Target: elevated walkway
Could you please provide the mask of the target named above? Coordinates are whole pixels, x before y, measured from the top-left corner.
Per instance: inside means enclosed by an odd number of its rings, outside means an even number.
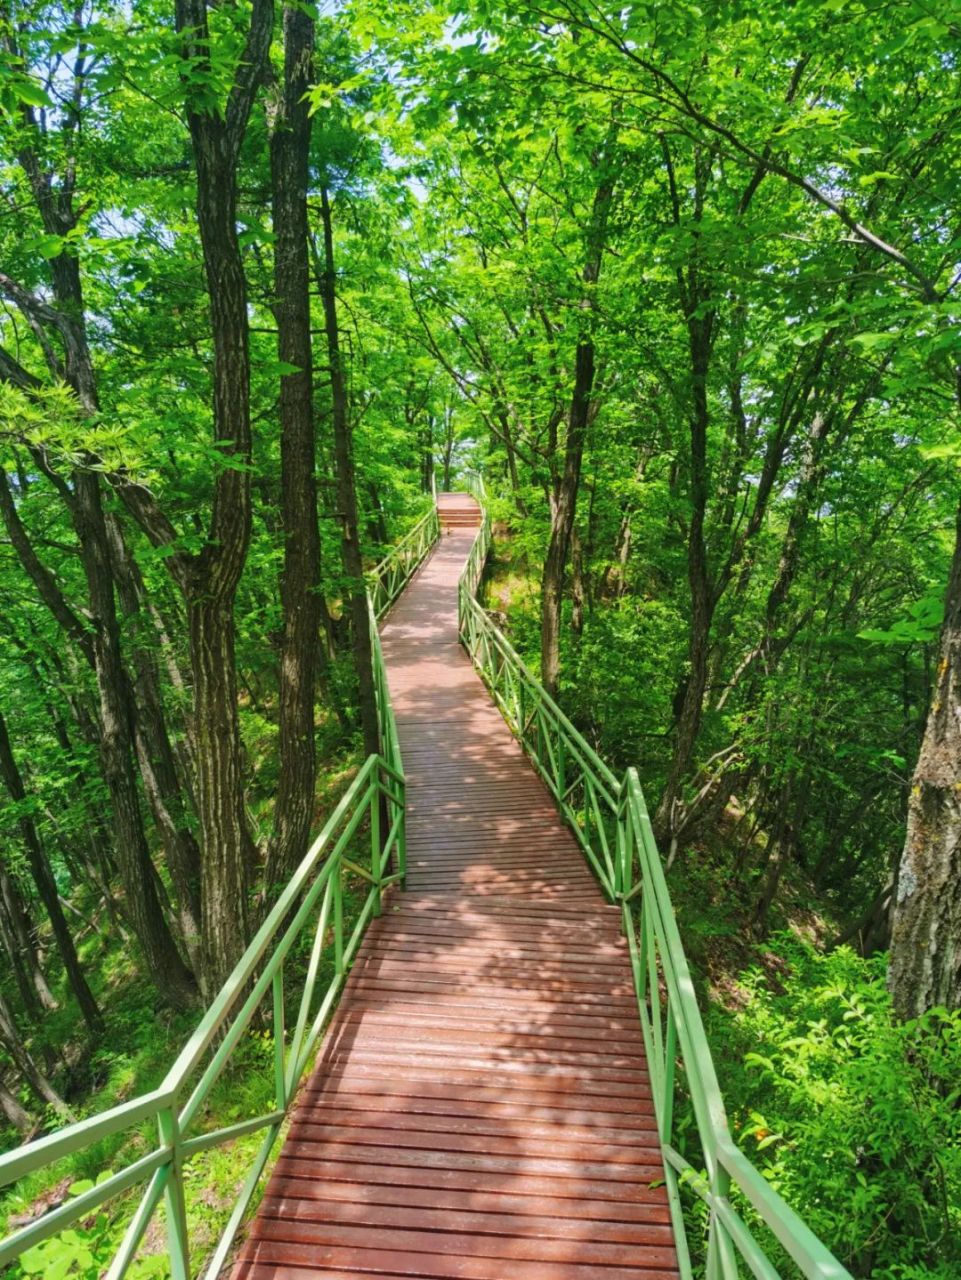
[[[458,643],[457,584],[480,521],[474,500],[459,494],[439,497],[441,536],[434,552],[390,614],[381,639],[407,776],[407,891],[393,894],[362,944],[317,1066],[302,1094],[287,1139],[233,1273],[233,1280],[341,1280],[364,1277],[478,1280],[672,1280],[678,1274],[659,1141],[620,910],[606,905],[575,840]]]

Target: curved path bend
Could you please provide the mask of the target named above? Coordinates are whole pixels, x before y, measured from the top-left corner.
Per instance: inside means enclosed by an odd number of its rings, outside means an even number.
[[[616,910],[607,907],[577,845],[457,642],[457,583],[479,523],[476,503],[463,495],[440,495],[442,538],[389,616],[382,637],[408,781],[408,881],[369,930],[233,1275],[235,1280],[448,1280],[675,1280],[678,1275],[654,1116],[629,964]]]

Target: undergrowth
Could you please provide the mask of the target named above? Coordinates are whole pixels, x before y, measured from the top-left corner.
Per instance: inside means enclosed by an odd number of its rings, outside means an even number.
[[[69,1000],[43,1020],[30,1046],[42,1058],[57,1045],[64,1067],[59,1078],[71,1102],[73,1118],[83,1120],[158,1087],[201,1014],[176,1014],[158,1004],[153,988],[137,976],[136,958],[118,940],[96,935],[85,940],[83,957],[105,1016],[106,1029],[95,1045],[82,1040]],[[75,1154],[20,1180],[0,1196],[0,1223],[12,1232],[157,1149],[156,1122],[150,1121],[79,1149]],[[29,1250],[2,1273],[12,1279],[43,1276],[43,1280],[97,1280],[109,1266],[145,1187],[140,1184],[74,1225]],[[212,1251],[231,1213],[264,1133],[259,1131],[194,1155],[185,1165],[183,1178],[191,1257],[194,1268]],[[190,1134],[209,1132],[274,1110],[274,1048],[268,991],[256,1016],[233,1053]],[[145,1280],[168,1275],[165,1208],[162,1201],[149,1225],[135,1262],[127,1273],[131,1280]],[[286,1024],[293,1026],[308,964],[313,932],[308,921],[285,964]],[[344,925],[347,938],[362,908],[370,886],[357,876],[345,879]],[[348,783],[353,769],[338,769],[325,778],[318,794],[318,809],[328,811]],[[332,948],[327,946],[319,969],[314,1007],[334,976]],[[360,862],[369,839],[364,822],[351,842],[352,856]],[[65,1117],[52,1112],[40,1118],[40,1128],[59,1128]],[[7,1149],[19,1141],[13,1130],[0,1133],[0,1146]],[[282,1141],[283,1130],[271,1157],[275,1160]]]

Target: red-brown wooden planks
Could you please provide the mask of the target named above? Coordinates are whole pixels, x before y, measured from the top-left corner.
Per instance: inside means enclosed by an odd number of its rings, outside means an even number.
[[[232,1277],[239,1280],[676,1280],[677,1272],[658,1139],[627,954],[616,911],[605,905],[578,847],[457,643],[456,584],[478,525],[477,505],[464,495],[440,495],[441,539],[434,553],[392,612],[382,638],[408,779],[408,888],[393,895],[361,948],[319,1064],[301,1094],[286,1142]]]

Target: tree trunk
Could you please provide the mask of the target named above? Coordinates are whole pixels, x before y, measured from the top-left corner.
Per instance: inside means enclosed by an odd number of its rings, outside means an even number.
[[[18,1031],[9,1006],[0,992],[0,1041],[7,1050],[15,1066],[40,1100],[51,1105],[59,1111],[69,1115],[69,1111],[63,1099],[50,1082],[31,1054]]]
[[[281,504],[285,543],[280,589],[283,618],[279,688],[279,737],[280,767],[273,836],[267,864],[267,895],[286,881],[307,849],[313,818],[316,779],[315,688],[318,665],[320,610],[320,558],[313,407],[307,200],[310,120],[307,92],[311,81],[314,26],[309,10],[288,5],[284,10],[284,85],[270,146],[273,198],[275,301],[279,359],[298,370],[281,376],[279,409],[281,433]]]
[[[4,1084],[0,1081],[0,1109],[6,1118],[8,1123],[21,1134],[29,1133],[33,1124],[31,1116],[23,1107],[13,1093],[8,1090]]]
[[[888,982],[898,1016],[911,1019],[934,1006],[961,1007],[961,757],[961,509],[959,505],[955,548],[949,577],[934,694],[909,798],[907,833],[898,876],[893,917]]]
[[[321,192],[324,259],[319,285],[324,309],[331,382],[335,464],[339,513],[342,529],[342,552],[349,596],[348,606],[351,620],[353,653],[359,687],[359,708],[365,755],[377,754],[380,748],[373,667],[370,621],[359,536],[352,434],[349,418],[345,373],[340,348],[336,306],[335,267],[331,211],[327,190],[324,186]],[[445,458],[445,485],[449,482]]]
[[[63,912],[55,881],[36,826],[22,808],[19,825],[31,872],[39,895],[49,918],[71,987],[76,997],[83,1016],[91,1031],[97,1031],[102,1024],[101,1014],[81,968],[71,932]],[[14,756],[5,719],[0,711],[0,772],[12,802],[22,806],[27,797],[21,774]]]
[[[688,672],[681,697],[673,752],[666,783],[653,822],[656,839],[663,842],[670,837],[675,803],[679,796],[682,782],[690,766],[703,714],[703,701],[708,677],[711,627],[715,605],[710,581],[705,534],[705,525],[708,494],[707,449],[709,414],[707,395],[707,376],[710,357],[713,316],[693,315],[689,323],[692,377],[691,451],[690,482],[691,512],[688,539],[688,577],[691,600],[691,617],[688,646]]]
[[[192,800],[181,785],[176,761],[166,725],[161,687],[154,654],[139,622],[145,602],[145,589],[139,569],[129,551],[119,521],[114,517],[108,517],[106,526],[110,544],[111,563],[121,605],[133,638],[134,694],[136,706],[135,739],[137,756],[146,794],[163,841],[172,883],[177,897],[178,919],[188,950],[195,951],[199,934],[200,911],[200,850],[191,828]]]
[[[585,289],[580,302],[583,321],[575,357],[574,380],[569,411],[563,468],[551,494],[551,527],[541,583],[541,681],[551,697],[557,694],[560,672],[560,638],[564,575],[575,517],[584,448],[590,419],[595,372],[595,347],[593,337],[593,321],[596,305],[593,291],[599,278],[614,187],[612,154],[618,130],[612,125],[602,153],[594,159],[601,172],[593,200],[582,279]]]
[[[245,813],[242,748],[237,700],[234,604],[251,537],[252,507],[250,472],[252,450],[249,335],[247,287],[237,228],[237,168],[254,98],[266,68],[273,23],[271,0],[253,0],[245,43],[224,112],[210,110],[209,97],[196,92],[197,81],[212,73],[207,5],[201,0],[176,0],[175,19],[184,61],[184,91],[197,179],[196,206],[209,303],[213,359],[213,435],[221,455],[205,547],[187,563],[175,556],[167,561],[184,591],[187,605],[194,698],[198,812],[202,835],[201,894],[201,984],[208,1000],[221,988],[244,950],[249,934],[249,873],[254,851]],[[169,529],[160,529],[159,537],[171,542]],[[141,517],[150,523],[153,515],[141,507]]]
[[[195,985],[170,932],[157,891],[157,881],[144,828],[134,766],[135,715],[129,682],[122,659],[99,478],[96,473],[79,471],[75,474],[76,519],[94,624],[92,642],[100,705],[100,750],[103,773],[111,797],[115,837],[115,853],[123,885],[127,914],[141,947],[151,978],[164,997],[176,1007],[187,1007],[194,1001]]]
[[[37,1020],[42,1013],[44,1006],[37,983],[32,978],[33,972],[39,969],[31,938],[23,917],[23,906],[17,885],[7,869],[0,862],[0,943],[8,957],[10,969],[25,1013],[30,1020]],[[53,1007],[55,1003],[50,995],[51,1004],[45,1007]],[[43,987],[49,992],[44,980]]]
[[[103,773],[110,794],[116,854],[125,892],[129,917],[142,949],[152,979],[168,1001],[180,1007],[190,1004],[195,986],[166,923],[156,892],[156,877],[143,826],[134,766],[134,712],[120,646],[108,541],[98,470],[77,469],[71,494],[64,484],[60,492],[69,509],[80,546],[89,602],[89,633],[70,610],[51,575],[40,564],[25,538],[14,542],[19,556],[51,611],[95,668],[100,708],[100,750]],[[51,260],[53,294],[61,313],[59,327],[64,346],[64,374],[86,416],[95,417],[99,411],[95,372],[88,343],[79,259],[71,253],[61,253]],[[63,236],[77,225],[71,182],[55,183],[53,174],[43,169],[39,155],[26,145],[20,159],[29,176],[46,233]],[[20,526],[18,516],[0,484],[0,500],[12,539]]]
[[[584,551],[575,526],[572,530],[571,539],[571,583],[572,617],[571,624],[573,633],[577,636],[582,635],[584,622],[585,592]]]

